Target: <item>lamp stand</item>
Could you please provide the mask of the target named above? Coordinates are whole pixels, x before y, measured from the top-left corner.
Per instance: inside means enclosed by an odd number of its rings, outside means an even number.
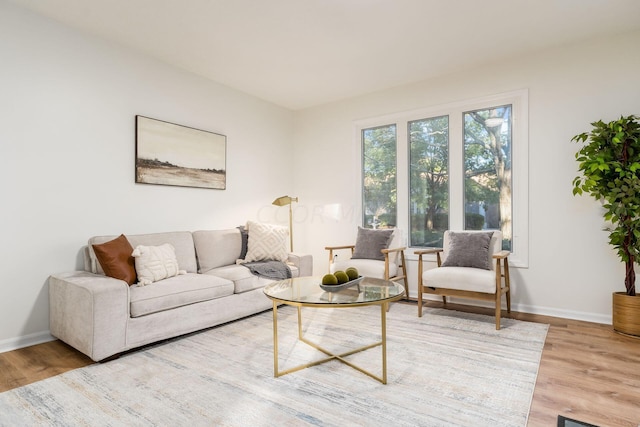
[[[290,252],[294,253],[293,252],[293,244],[292,225],[292,203],[290,203],[289,206],[289,224],[290,244]]]
[[[290,245],[290,251],[293,252],[292,216],[292,202],[298,202],[298,197],[283,196],[274,200],[271,204],[278,206],[282,206],[289,205],[289,223]]]

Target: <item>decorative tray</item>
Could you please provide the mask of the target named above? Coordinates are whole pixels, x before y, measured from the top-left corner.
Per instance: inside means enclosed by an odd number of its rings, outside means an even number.
[[[359,276],[358,278],[344,283],[343,284],[331,285],[327,285],[320,283],[320,287],[324,290],[330,292],[335,292],[351,287],[355,285],[358,285],[358,292],[359,290],[359,284],[364,278],[364,276]]]

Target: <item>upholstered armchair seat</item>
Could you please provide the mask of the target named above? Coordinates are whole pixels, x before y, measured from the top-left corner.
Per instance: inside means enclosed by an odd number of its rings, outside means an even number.
[[[436,248],[419,250],[414,253],[418,255],[418,315],[422,317],[423,305],[423,294],[440,295],[445,305],[448,297],[452,297],[474,299],[493,302],[495,309],[495,317],[496,329],[500,329],[501,303],[502,294],[506,296],[506,304],[507,312],[511,311],[510,284],[508,257],[510,252],[501,250],[502,242],[502,234],[499,230],[488,233],[484,231],[471,231],[459,232],[445,231],[443,238],[443,248]],[[436,268],[424,269],[424,255],[436,255]],[[457,244],[451,243],[455,237]]]
[[[362,244],[360,239],[361,233],[366,234],[388,231],[390,229],[382,230],[363,229],[359,226],[357,244],[337,246],[329,246],[325,247],[329,255],[329,272],[333,273],[339,270],[343,271],[350,267],[354,267],[358,269],[358,273],[362,276],[401,282],[405,288],[405,297],[409,299],[409,293],[404,252],[406,248],[403,244],[404,238],[402,232],[398,228],[393,229],[391,236],[384,248],[378,248],[372,254],[369,250],[371,257],[361,257],[355,256],[362,247],[357,245]],[[334,258],[338,252],[346,252],[350,257],[337,260]]]
[[[340,270],[344,271],[349,267],[353,267],[357,268],[360,275],[370,277],[381,278],[385,277],[385,263],[378,260],[364,259],[348,259],[350,260],[336,261],[330,265],[330,272],[333,273]],[[398,264],[389,261],[389,277],[396,277],[398,270]]]
[[[496,278],[494,270],[486,270],[462,267],[448,267],[446,268],[437,268],[429,270],[423,273],[423,283],[428,284],[429,287],[457,290],[481,292],[495,294],[496,288]]]

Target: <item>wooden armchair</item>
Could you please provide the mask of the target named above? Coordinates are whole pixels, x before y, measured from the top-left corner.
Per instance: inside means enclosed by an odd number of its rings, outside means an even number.
[[[398,229],[394,229],[391,241],[388,248],[380,250],[381,255],[378,259],[352,258],[356,250],[356,244],[339,246],[329,246],[325,247],[329,255],[329,272],[332,273],[339,270],[344,270],[349,267],[354,267],[358,269],[360,275],[394,281],[402,281],[405,288],[405,298],[409,300],[409,293],[404,252],[407,248],[402,245],[402,232]],[[349,250],[349,258],[345,259],[336,260],[335,257],[339,251],[346,251]]]
[[[501,304],[502,294],[506,295],[506,301],[507,313],[511,311],[510,286],[508,259],[509,251],[501,251],[502,241],[502,232],[494,231],[491,237],[476,247],[481,232],[472,231],[458,232],[446,231],[444,235],[443,249],[429,249],[414,251],[418,256],[418,315],[422,317],[423,305],[423,294],[430,294],[441,295],[446,306],[448,296],[481,300],[495,302],[495,317],[496,329],[500,330]],[[436,254],[437,267],[429,270],[423,270],[423,256],[427,254]],[[476,232],[475,241],[465,240],[466,235]]]

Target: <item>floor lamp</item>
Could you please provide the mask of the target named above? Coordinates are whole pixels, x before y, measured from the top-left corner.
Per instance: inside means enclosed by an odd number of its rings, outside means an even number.
[[[278,206],[284,206],[289,205],[289,223],[290,245],[290,251],[293,252],[293,246],[292,223],[292,202],[298,202],[298,197],[283,196],[274,200],[271,204]]]

